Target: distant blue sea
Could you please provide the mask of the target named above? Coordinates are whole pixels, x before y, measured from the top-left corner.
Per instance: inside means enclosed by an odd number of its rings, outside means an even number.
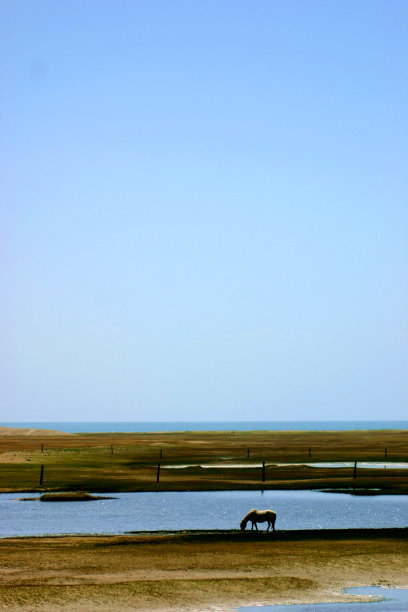
[[[120,432],[165,432],[188,431],[315,431],[376,430],[384,429],[399,430],[408,430],[408,420],[392,420],[388,421],[169,421],[123,422],[1,422],[0,426],[11,427],[52,429],[72,433],[94,433],[101,432],[105,433]]]

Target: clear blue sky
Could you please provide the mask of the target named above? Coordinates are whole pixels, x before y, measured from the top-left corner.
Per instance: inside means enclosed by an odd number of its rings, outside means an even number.
[[[408,418],[408,281],[407,132],[408,5],[405,0],[340,0],[56,1],[1,0],[1,217],[4,270],[2,280],[4,315],[1,420],[184,420],[395,419]]]

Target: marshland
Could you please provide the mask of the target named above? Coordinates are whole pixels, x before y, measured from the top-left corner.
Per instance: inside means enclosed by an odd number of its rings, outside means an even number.
[[[317,489],[340,490],[350,488],[359,492],[404,493],[408,492],[407,471],[403,465],[408,463],[408,432],[396,430],[306,432],[300,431],[161,432],[157,433],[43,434],[40,429],[36,435],[0,435],[0,492],[37,491],[45,492],[58,491],[117,492],[144,491],[186,491],[285,489]],[[330,467],[335,465],[345,463],[345,467]],[[366,467],[372,461],[374,468]]]

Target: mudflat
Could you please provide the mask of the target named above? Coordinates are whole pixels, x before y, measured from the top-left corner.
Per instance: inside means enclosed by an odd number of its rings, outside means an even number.
[[[0,608],[12,610],[133,610],[141,611],[154,610],[232,610],[240,606],[258,604],[349,601],[354,599],[342,593],[343,587],[373,585],[408,587],[407,571],[408,565],[407,529],[367,530],[290,531],[270,533],[228,532],[196,532],[149,534],[138,534],[126,536],[18,538],[0,540]]]

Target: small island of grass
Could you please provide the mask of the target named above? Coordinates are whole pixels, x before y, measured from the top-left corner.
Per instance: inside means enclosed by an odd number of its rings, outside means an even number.
[[[92,495],[88,493],[84,492],[62,492],[60,493],[43,493],[40,497],[30,498],[22,498],[21,501],[31,501],[54,502],[61,502],[84,501],[90,501],[110,499],[117,499],[113,497]]]

